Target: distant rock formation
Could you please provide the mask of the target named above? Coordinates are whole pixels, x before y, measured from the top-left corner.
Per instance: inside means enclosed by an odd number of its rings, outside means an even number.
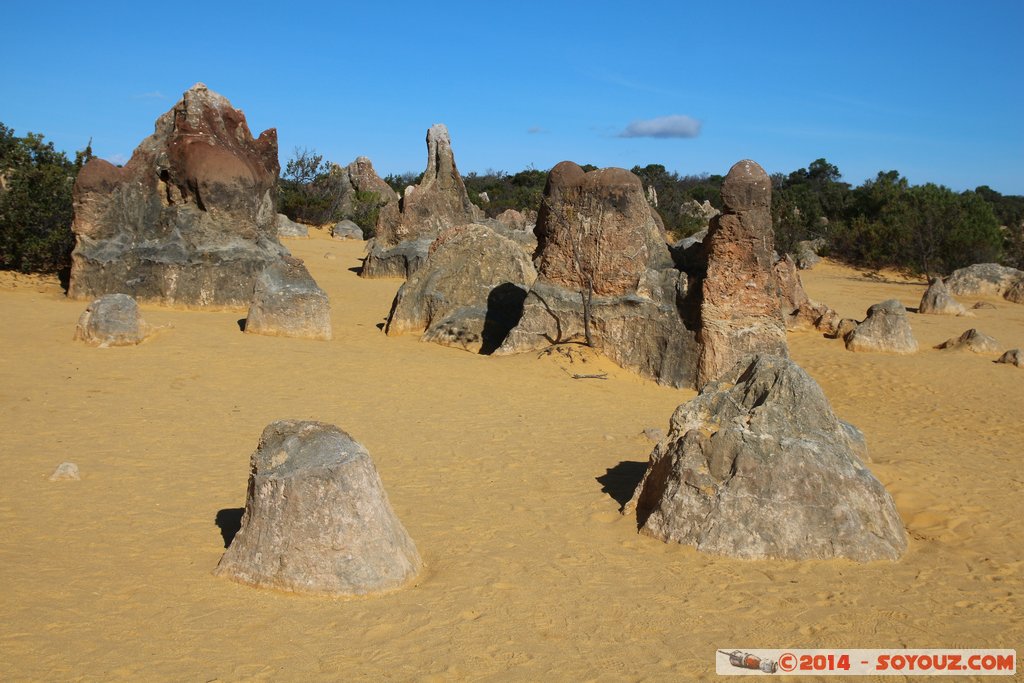
[[[423,178],[417,186],[407,188],[401,200],[387,204],[380,211],[374,238],[368,244],[368,253],[361,272],[362,277],[406,277],[420,266],[426,255],[423,251],[443,229],[472,222],[483,217],[482,212],[470,200],[463,181],[457,169],[447,128],[442,124],[435,124],[427,132],[428,162]]]
[[[137,303],[132,297],[124,294],[109,294],[94,300],[81,315],[77,324],[74,338],[96,346],[104,347],[134,345],[144,340],[151,330],[140,315]]]
[[[496,220],[504,224],[509,228],[515,230],[526,230],[528,225],[527,217],[522,213],[515,209],[507,209],[503,212],[496,216]]]
[[[398,195],[376,172],[370,159],[361,155],[345,167],[334,166],[331,170],[331,179],[337,186],[341,194],[339,209],[342,215],[348,218],[354,218],[359,202],[367,202],[378,208],[393,204],[397,205],[399,199]],[[369,193],[376,194],[375,199]]]
[[[697,226],[697,233],[706,230],[710,225],[710,221],[721,213],[718,209],[714,208],[708,200],[701,202],[692,199],[682,203],[679,207],[678,212],[681,218],[687,223]]]
[[[849,351],[884,352],[903,354],[915,353],[918,349],[918,344],[913,335],[905,307],[898,300],[892,299],[870,306],[867,312],[867,317],[845,336],[845,346]]]
[[[971,315],[964,306],[957,302],[949,293],[941,277],[930,278],[929,285],[921,299],[918,310],[919,314],[964,316]]]
[[[266,268],[257,278],[244,329],[245,333],[275,336],[297,337],[330,340],[332,335],[328,297],[312,278],[301,260],[287,257]]]
[[[739,358],[751,353],[765,353],[788,357],[785,326],[777,293],[776,278],[773,272],[774,236],[771,217],[771,182],[766,172],[754,161],[744,160],[735,164],[726,176],[721,191],[725,212],[712,219],[708,234],[703,243],[707,258],[707,272],[704,278],[700,316],[700,355],[697,372],[697,387],[702,386],[733,366]]]
[[[317,422],[286,420],[268,424],[251,459],[247,498],[241,525],[213,573],[250,585],[302,593],[343,596],[363,595],[393,591],[406,585],[416,576],[422,564],[415,546],[391,507],[377,471],[366,449],[348,434],[335,426]]]
[[[275,198],[279,169],[276,130],[270,129],[253,139],[242,113],[232,107],[226,99],[199,83],[185,92],[181,100],[157,120],[154,134],[143,141],[123,169],[96,158],[86,164],[77,177],[74,192],[76,246],[73,253],[69,297],[93,297],[110,293],[126,293],[143,300],[191,306],[242,306],[248,303],[257,274],[287,253],[277,238]]]
[[[639,178],[624,169],[609,168],[586,172],[573,162],[561,162],[550,171],[536,227],[538,277],[525,300],[522,318],[496,353],[503,354],[527,351],[570,340],[584,340],[589,327],[593,344],[616,363],[661,383],[676,386],[692,386],[694,379],[696,351],[695,331],[697,312],[685,274],[675,269],[667,246],[654,218]]]
[[[944,350],[967,350],[976,353],[998,353],[1001,347],[995,339],[973,328],[966,331],[959,337],[950,338],[934,348]]]
[[[423,340],[490,354],[503,342],[509,330],[519,322],[527,291],[536,279],[536,272],[529,257],[517,243],[482,225],[469,224],[444,230],[431,246],[426,262],[399,288],[385,330],[389,336],[408,333],[423,333]]]
[[[802,270],[811,269],[821,261],[819,251],[824,247],[826,243],[824,239],[819,238],[817,239],[800,241],[796,243],[794,251],[795,261],[798,268]]]
[[[861,562],[898,559],[907,548],[906,534],[894,502],[880,482],[866,468],[854,450],[863,447],[859,430],[837,419],[820,387],[792,361],[778,356],[761,355],[744,358],[717,380],[706,385],[698,397],[679,406],[672,418],[669,433],[652,452],[644,478],[624,512],[635,511],[640,532],[661,540],[691,545],[704,552],[750,559],[821,559],[844,558]]]
[[[982,295],[1003,297],[1015,303],[1024,303],[1024,271],[992,263],[976,264],[954,271],[946,281],[946,285],[953,294],[964,296],[975,296]]]
[[[836,312],[827,305],[813,301],[806,294],[795,263],[790,255],[785,255],[774,264],[774,271],[777,282],[779,302],[787,330],[816,329],[826,334],[834,333],[838,318]]]

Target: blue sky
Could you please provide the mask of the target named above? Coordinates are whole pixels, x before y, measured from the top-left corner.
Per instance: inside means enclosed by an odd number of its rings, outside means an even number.
[[[915,183],[936,182],[961,191],[984,183],[1005,194],[1024,194],[1024,0],[841,2],[653,2],[629,7],[623,2],[418,2],[166,3],[62,2],[2,0],[0,14],[0,121],[20,133],[41,132],[67,152],[84,146],[91,136],[97,155],[122,162],[187,88],[201,80],[245,112],[252,132],[277,127],[282,165],[298,146],[314,149],[340,164],[368,155],[381,174],[424,169],[426,128],[437,122],[448,124],[460,171],[546,169],[562,160],[622,167],[659,163],[681,173],[725,173],[737,159],[753,158],[770,172],[790,172],[822,156],[839,167],[846,181],[857,184],[883,170],[897,169]]]

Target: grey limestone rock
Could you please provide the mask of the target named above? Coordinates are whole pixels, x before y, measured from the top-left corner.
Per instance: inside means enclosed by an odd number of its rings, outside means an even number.
[[[934,348],[944,350],[967,350],[977,353],[998,353],[1001,347],[997,341],[993,338],[973,328],[966,331],[959,337],[949,339]]]
[[[101,347],[135,345],[144,340],[149,332],[149,328],[140,315],[137,303],[132,297],[125,294],[108,294],[93,301],[80,316],[77,324],[74,338]]]
[[[364,236],[361,228],[355,223],[348,219],[343,219],[333,226],[331,232],[331,236],[336,239],[347,239],[362,240]]]
[[[278,213],[276,217],[276,225],[278,237],[296,238],[307,238],[309,235],[307,226],[290,220],[286,215]]]
[[[800,241],[795,244],[794,255],[796,265],[800,270],[811,269],[820,262],[821,258],[819,252],[825,245],[825,239],[818,238],[818,239]]]
[[[426,259],[434,237],[428,236],[424,238],[404,241],[390,247],[385,246],[375,238],[370,239],[365,246],[367,250],[363,265],[360,271],[361,276],[369,278],[382,278],[386,277],[407,278],[419,269]]]
[[[199,83],[185,92],[181,100],[157,120],[154,134],[142,141],[122,169],[98,158],[88,162],[77,176],[73,192],[75,245],[68,296],[81,299],[115,292],[129,294],[138,299],[187,306],[245,306],[257,276],[266,266],[287,254],[277,237],[275,198],[279,169],[276,130],[270,128],[254,140],[240,111],[234,109],[226,99]]]
[[[971,314],[951,296],[941,277],[930,278],[928,287],[923,295],[917,313],[924,314],[964,316]]]
[[[873,305],[868,309],[866,318],[844,337],[846,348],[851,351],[884,352],[903,354],[915,353],[918,349],[918,344],[913,335],[905,307],[898,300],[892,299]]]
[[[1006,291],[1004,292],[1003,297],[1010,302],[1019,304],[1024,303],[1024,274],[1007,287]]]
[[[1024,272],[1017,269],[993,263],[976,264],[954,271],[946,280],[946,285],[953,294],[964,296],[986,295],[991,296],[1003,296],[1018,282],[1024,279]]]
[[[267,267],[257,279],[244,328],[246,333],[276,336],[299,337],[328,340],[332,337],[328,297],[312,278],[301,260],[288,257]]]
[[[675,410],[668,435],[652,452],[644,478],[624,512],[635,511],[640,532],[655,538],[694,546],[700,551],[743,558],[804,559],[845,558],[861,562],[898,559],[907,547],[905,530],[892,498],[853,450],[864,443],[858,431],[838,420],[819,386],[791,360],[777,356],[759,355],[742,359],[737,365],[703,388],[699,396]]]
[[[267,426],[253,455],[244,515],[240,527],[214,573],[249,585],[302,593],[341,596],[359,596],[396,590],[411,582],[423,564],[411,539],[392,509],[376,469],[366,449],[345,432],[335,426],[317,422],[285,420]]]
[[[423,339],[478,352],[490,353],[502,343],[509,330],[518,323],[527,291],[536,279],[536,272],[529,257],[517,243],[482,225],[469,224],[444,230],[430,247],[428,257],[422,266],[409,276],[396,295],[386,327],[388,336],[410,333],[423,333]]]

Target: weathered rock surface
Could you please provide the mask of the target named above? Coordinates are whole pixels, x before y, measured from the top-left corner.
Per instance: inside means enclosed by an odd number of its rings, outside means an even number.
[[[536,272],[529,257],[517,243],[482,225],[469,224],[444,230],[431,246],[425,263],[412,274],[396,295],[385,331],[390,336],[408,333],[424,333],[423,339],[476,352],[491,353],[503,342],[509,330],[519,322],[526,293],[536,278]]]
[[[966,331],[959,337],[950,338],[934,348],[944,350],[967,350],[976,353],[998,353],[1001,347],[995,339],[973,328]]]
[[[393,276],[398,270],[392,265],[377,265],[379,259],[394,260],[394,254],[387,254],[402,243],[431,241],[445,228],[470,223],[484,216],[470,200],[463,181],[457,169],[447,128],[442,124],[435,124],[427,132],[428,162],[423,178],[418,185],[407,189],[400,201],[387,204],[380,211],[374,238],[368,244],[368,256],[360,275],[364,277],[378,277]],[[411,273],[421,264],[414,259],[405,259],[406,270]]]
[[[922,314],[945,315],[964,316],[971,315],[964,306],[957,302],[950,294],[941,277],[930,278],[928,287],[923,296],[918,309],[918,313]]]
[[[1024,351],[1018,348],[1019,349],[1012,349],[1007,351],[997,360],[994,362],[1014,365],[1017,367],[1024,367]]]
[[[837,323],[834,334],[834,338],[845,340],[858,326],[859,322],[850,318],[842,318]]]
[[[615,296],[635,291],[646,271],[673,267],[673,261],[644,196],[642,184],[637,176],[623,169],[609,168],[586,172],[573,162],[561,162],[552,169],[549,175],[536,229],[538,271],[543,282],[578,292],[591,286],[596,296]]]
[[[846,348],[851,351],[884,352],[903,354],[913,353],[918,350],[918,344],[913,335],[905,307],[898,300],[892,299],[873,305],[868,309],[866,319],[845,336]]]
[[[697,307],[686,275],[673,268],[672,258],[648,206],[639,177],[621,169],[602,169],[586,173],[573,162],[561,162],[550,172],[536,228],[538,277],[524,303],[522,317],[496,353],[502,354],[534,350],[551,344],[585,339],[585,318],[588,314],[593,344],[617,364],[671,386],[692,386],[695,372]]]
[[[285,215],[280,213],[276,215],[276,225],[278,237],[297,238],[305,238],[309,236],[308,229],[306,225],[295,222],[291,220]]]
[[[986,295],[991,296],[1004,296],[1018,282],[1024,279],[1024,272],[1013,268],[992,263],[986,264],[976,264],[956,270],[946,280],[946,285],[953,294],[964,296]]]
[[[49,481],[76,481],[81,479],[80,471],[78,467],[75,463],[67,462],[63,462],[55,468],[54,472],[49,477]]]
[[[702,386],[733,366],[739,358],[751,353],[767,353],[787,357],[786,329],[777,293],[776,277],[773,271],[774,235],[771,218],[771,181],[763,169],[754,161],[744,160],[732,166],[721,188],[724,212],[713,219],[703,244],[707,255],[707,274],[704,279],[700,315],[700,353],[697,372],[697,387]]]
[[[776,276],[779,302],[787,330],[817,329],[826,334],[834,333],[839,314],[826,305],[812,300],[808,297],[801,281],[796,264],[790,256],[786,255],[775,263],[774,270]]]
[[[518,230],[526,230],[528,223],[526,216],[520,212],[514,209],[508,209],[496,216],[496,220],[504,224],[511,229]]]
[[[244,329],[246,333],[276,336],[298,337],[329,340],[332,335],[328,297],[312,278],[301,260],[287,257],[266,268],[257,278]]]
[[[81,315],[77,323],[74,338],[101,347],[135,345],[143,341],[149,333],[150,329],[140,315],[137,303],[132,297],[125,294],[108,294],[93,301]]]
[[[1024,273],[1022,276],[1010,285],[1003,294],[1004,298],[1009,301],[1015,303],[1024,303]]]
[[[392,277],[407,278],[423,265],[426,259],[434,237],[428,236],[423,238],[401,242],[391,247],[385,247],[373,239],[367,241],[367,253],[360,271],[362,277],[373,278]]]
[[[820,387],[792,361],[778,356],[761,355],[744,359],[719,379],[706,385],[698,397],[680,406],[672,417],[669,434],[653,451],[644,477],[626,511],[635,510],[640,532],[655,538],[694,546],[700,551],[743,558],[897,560],[907,548],[906,534],[894,503],[882,484],[868,471],[850,447],[858,432],[837,419]]]
[[[415,577],[422,564],[412,540],[392,510],[378,474],[366,449],[338,427],[317,422],[283,420],[269,425],[264,431],[252,458],[245,510],[240,527],[214,573],[247,584],[296,592],[345,596],[378,593],[399,589]]]
[[[139,299],[192,306],[242,306],[248,301],[257,274],[287,253],[277,239],[275,196],[279,169],[276,131],[270,128],[254,140],[243,115],[224,98],[199,83],[184,93],[182,100],[157,120],[154,133],[141,143],[123,169],[96,158],[86,164],[77,177],[74,194],[76,248],[73,253],[69,297],[93,297],[109,293],[127,293]]]
[[[348,219],[344,219],[333,225],[331,233],[332,237],[336,239],[348,239],[363,240],[363,230],[355,223]]]

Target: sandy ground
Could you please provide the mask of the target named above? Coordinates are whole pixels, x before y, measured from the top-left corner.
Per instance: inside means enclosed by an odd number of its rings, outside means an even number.
[[[866,432],[876,475],[893,494],[910,536],[910,550],[899,563],[742,561],[711,556],[637,535],[634,520],[617,513],[641,473],[652,445],[641,433],[645,427],[665,427],[674,408],[694,393],[656,386],[595,357],[586,363],[536,355],[490,358],[419,342],[415,337],[386,338],[380,330],[399,280],[362,281],[353,273],[363,246],[315,237],[286,242],[331,297],[335,339],[327,342],[243,335],[236,324],[243,311],[199,312],[142,306],[149,323],[172,326],[137,348],[96,349],[71,340],[84,301],[67,301],[55,282],[3,275],[0,285],[0,459],[0,680],[309,680],[660,681],[714,677],[715,649],[786,647],[1021,647],[1022,635],[1024,371],[969,352],[940,352],[930,347],[973,326],[995,337],[1007,348],[1024,346],[1024,307],[999,300],[972,319],[911,315],[922,351],[912,356],[855,354],[813,332],[790,335],[792,355],[822,385],[839,415]],[[340,425],[370,449],[391,500],[427,564],[414,587],[384,597],[345,601],[257,590],[211,575],[226,543],[218,522],[236,520],[244,502],[249,457],[265,424],[281,418],[315,419]],[[858,319],[869,305],[892,296],[915,308],[925,286],[890,276],[877,280],[827,262],[803,276],[810,295]],[[48,475],[63,460],[79,464],[82,481],[49,482]],[[606,372],[608,380],[573,380],[570,372]]]

